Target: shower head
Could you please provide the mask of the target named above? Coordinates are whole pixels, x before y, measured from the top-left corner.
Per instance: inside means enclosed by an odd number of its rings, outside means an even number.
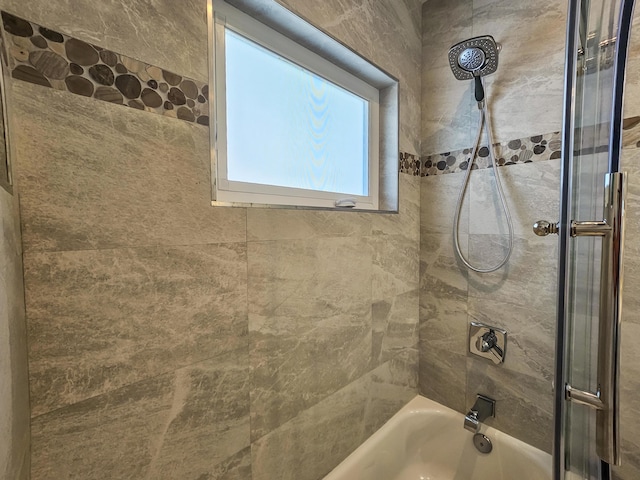
[[[471,48],[466,48],[459,54],[458,59],[458,65],[464,70],[470,72],[474,72],[478,70],[485,64],[486,56],[483,50],[477,47],[469,47]]]
[[[484,99],[484,89],[480,77],[493,73],[497,70],[498,62],[498,54],[500,47],[490,35],[486,35],[472,38],[459,43],[451,47],[448,54],[450,66],[455,77],[459,80],[475,79],[475,97],[480,107]]]
[[[459,43],[451,47],[449,51],[449,63],[455,77],[459,80],[467,80],[475,77],[488,75],[497,71],[498,61],[498,54],[499,48],[492,36],[486,35],[472,38]]]

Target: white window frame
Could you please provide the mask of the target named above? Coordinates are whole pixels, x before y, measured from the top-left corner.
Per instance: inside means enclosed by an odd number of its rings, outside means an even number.
[[[266,205],[329,208],[354,208],[360,210],[378,210],[380,174],[380,89],[337,66],[326,59],[221,0],[213,0],[213,26],[214,60],[213,64],[214,90],[212,113],[214,133],[213,152],[215,159],[212,171],[214,193],[214,204]],[[366,100],[368,105],[368,196],[363,196],[314,190],[231,181],[227,177],[226,82],[225,33],[227,28],[236,33],[340,87]]]

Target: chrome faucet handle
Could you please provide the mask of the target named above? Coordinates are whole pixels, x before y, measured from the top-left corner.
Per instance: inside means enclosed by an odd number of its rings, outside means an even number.
[[[498,345],[498,338],[494,330],[492,329],[480,336],[477,341],[478,345],[478,349],[483,352],[491,352],[496,356],[498,360],[502,360],[504,356],[504,352],[502,348]]]
[[[507,332],[499,328],[486,325],[471,321],[469,329],[469,351],[473,354],[489,360],[496,364],[504,363],[506,351]]]

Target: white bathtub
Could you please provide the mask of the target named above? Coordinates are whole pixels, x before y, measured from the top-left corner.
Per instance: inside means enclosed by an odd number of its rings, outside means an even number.
[[[379,430],[330,473],[324,480],[549,480],[551,476],[551,456],[497,430],[483,426],[480,431],[489,437],[494,448],[490,454],[479,453],[475,448],[472,441],[473,434],[463,428],[463,415],[428,399],[417,395]]]

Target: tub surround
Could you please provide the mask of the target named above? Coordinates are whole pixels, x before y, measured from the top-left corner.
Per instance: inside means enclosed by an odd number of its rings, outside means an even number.
[[[420,313],[420,390],[422,394],[465,414],[479,392],[497,400],[494,427],[547,452],[551,450],[553,356],[556,288],[557,241],[534,237],[530,226],[540,218],[558,218],[563,77],[563,63],[565,32],[565,5],[549,0],[534,5],[524,0],[486,2],[431,0],[423,5],[423,30],[421,186]],[[469,271],[456,259],[451,235],[456,202],[477,130],[478,113],[471,82],[455,81],[448,64],[448,48],[468,37],[489,34],[502,44],[497,71],[484,79],[499,164],[509,165],[500,169],[507,201],[514,218],[514,252],[506,268],[484,276]],[[474,171],[460,217],[460,243],[472,262],[487,266],[504,257],[508,232],[494,190],[494,177],[485,147],[480,152],[478,171]],[[468,355],[467,332],[470,320],[505,328],[510,333],[506,362],[498,367]]]
[[[533,236],[531,226],[537,219],[558,219],[561,160],[548,156],[541,162],[532,148],[531,163],[514,162],[509,168],[501,169],[508,203],[514,218],[515,242],[514,255],[504,270],[483,277],[469,272],[457,262],[452,246],[451,223],[462,178],[460,167],[468,158],[463,149],[472,144],[476,132],[477,112],[469,82],[455,82],[446,61],[449,46],[474,35],[491,34],[503,45],[497,72],[486,79],[489,104],[498,150],[510,143],[509,138],[527,139],[530,133],[558,131],[561,127],[565,22],[564,2],[486,2],[431,0],[423,6],[422,137],[421,165],[414,167],[414,175],[421,174],[420,392],[465,414],[478,391],[498,400],[495,427],[549,452],[551,444],[552,388],[555,328],[557,241]],[[502,258],[506,241],[506,226],[493,190],[493,172],[481,169],[474,173],[460,219],[462,245],[477,262]],[[638,252],[632,239],[637,238],[638,214],[638,163],[640,130],[637,74],[640,67],[640,28],[634,28],[627,74],[622,165],[630,173],[624,291],[637,291],[639,275]],[[629,480],[637,478],[640,467],[637,438],[639,408],[637,399],[638,383],[637,312],[640,307],[633,292],[624,296],[621,366],[622,389],[621,398],[623,466],[613,468],[614,479]],[[468,356],[465,338],[471,319],[508,329],[510,337],[506,364],[497,368]],[[541,155],[559,151],[557,134]],[[425,169],[425,159],[432,161]]]
[[[0,8],[26,23],[4,19],[15,74],[11,88],[16,128],[15,180],[20,188],[32,403],[32,479],[103,478],[105,470],[117,477],[245,480],[274,479],[316,480],[325,475],[419,391],[440,403],[466,414],[478,391],[498,400],[493,426],[540,449],[550,451],[557,242],[532,236],[530,224],[541,218],[558,218],[559,157],[565,5],[549,0],[533,5],[527,1],[413,0],[372,2],[287,0],[282,2],[400,79],[400,211],[399,215],[211,207],[209,134],[199,96],[206,98],[207,50],[206,2],[202,0],[115,3],[82,1],[0,0]],[[486,79],[500,162],[516,231],[514,255],[506,269],[487,276],[467,272],[455,259],[451,236],[453,210],[475,132],[476,113],[469,82],[454,81],[445,58],[449,47],[464,38],[489,33],[504,44],[497,73]],[[473,259],[490,262],[503,254],[506,229],[497,212],[486,155],[482,155],[461,215],[461,241]],[[467,355],[466,334],[470,319],[507,328],[510,336],[507,363],[497,368]],[[623,340],[623,416],[627,426],[639,418],[634,379],[638,354],[633,342]],[[640,128],[632,98],[625,129],[625,157],[634,166]],[[626,464],[615,472],[619,480],[637,478],[637,442],[622,430]],[[625,296],[626,331],[634,333],[633,294]],[[637,290],[634,257],[627,263],[625,289]],[[108,87],[117,104],[95,97],[99,87]],[[99,61],[78,63],[77,48]]]
[[[394,214],[211,207],[208,126],[88,97],[14,78],[11,89],[16,123],[16,183],[20,185],[33,412],[33,479],[103,478],[105,470],[117,478],[254,479],[288,478],[315,480],[324,476],[417,392],[418,255],[419,250],[419,178],[400,174],[400,213]],[[0,7],[28,21],[35,34],[41,26],[113,53],[121,58],[137,59],[146,73],[151,65],[190,79],[206,79],[206,2],[128,2],[126,10],[119,4],[82,3],[17,2],[3,0]],[[288,2],[293,8],[401,80],[401,151],[418,154],[419,70],[420,46],[419,1],[402,2],[376,2],[363,17],[360,2]],[[389,38],[377,48],[378,32],[388,32]],[[341,448],[327,450],[326,445],[338,442]],[[162,45],[174,46],[170,56]]]

